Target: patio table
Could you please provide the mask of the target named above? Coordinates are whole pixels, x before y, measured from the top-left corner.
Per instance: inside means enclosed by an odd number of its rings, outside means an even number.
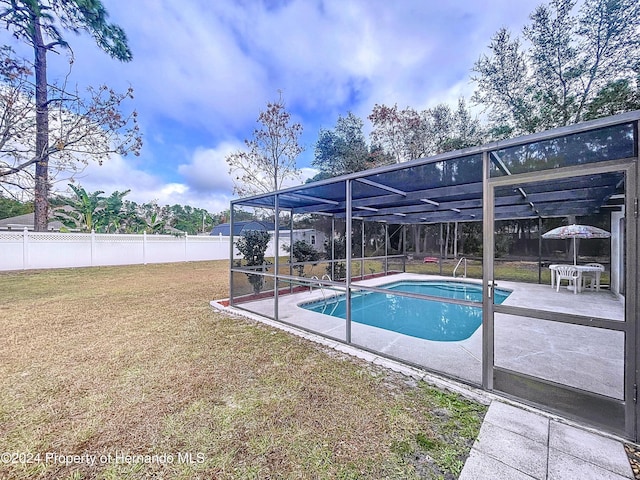
[[[590,265],[555,264],[551,264],[549,267],[551,275],[551,287],[555,289],[556,283],[556,272],[559,266],[569,266],[575,268],[577,271],[578,275],[576,288],[578,289],[578,293],[582,292],[583,273],[593,274],[595,278],[595,285],[597,290],[601,289],[600,288],[600,276],[603,270],[602,266]]]

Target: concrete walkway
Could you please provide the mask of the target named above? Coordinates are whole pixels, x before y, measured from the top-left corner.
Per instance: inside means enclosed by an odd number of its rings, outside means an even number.
[[[491,404],[481,427],[480,433],[458,480],[565,480],[614,480],[633,479],[634,477],[622,442],[562,423],[544,416],[494,400]]]

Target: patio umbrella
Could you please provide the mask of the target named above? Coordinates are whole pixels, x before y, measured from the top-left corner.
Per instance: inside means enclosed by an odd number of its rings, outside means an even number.
[[[604,230],[594,226],[573,224],[571,225],[558,227],[549,231],[542,235],[543,238],[548,239],[564,239],[571,238],[573,239],[574,265],[577,264],[576,239],[608,238],[612,235]]]

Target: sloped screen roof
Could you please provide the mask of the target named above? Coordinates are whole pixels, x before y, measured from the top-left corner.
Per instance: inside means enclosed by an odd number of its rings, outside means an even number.
[[[481,221],[483,213],[483,153],[487,152],[491,161],[490,176],[495,177],[612,160],[626,159],[637,156],[637,134],[634,121],[640,118],[640,111],[534,135],[371,170],[319,182],[311,183],[269,194],[233,201],[234,206],[274,208],[277,192],[279,208],[298,214],[315,213],[345,217],[347,205],[347,181],[351,180],[352,216],[371,221],[383,221],[396,224],[433,223],[456,221]],[[615,207],[612,197],[624,191],[624,175],[620,173],[610,173],[594,176],[584,176],[541,183],[533,181],[514,187],[496,188],[495,219],[534,218],[598,213],[603,208]]]

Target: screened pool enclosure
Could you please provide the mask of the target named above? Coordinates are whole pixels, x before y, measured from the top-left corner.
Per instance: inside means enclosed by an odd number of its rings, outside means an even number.
[[[541,133],[338,177],[231,202],[231,223],[249,219],[269,222],[271,243],[263,262],[243,257],[233,245],[239,238],[231,238],[230,306],[339,341],[570,417],[637,441],[638,435],[637,383],[638,347],[638,126],[640,110]],[[611,233],[609,238],[570,240],[541,238],[544,233],[556,227],[575,223],[596,226]],[[442,299],[437,290],[457,290],[460,284],[473,284],[479,297],[453,294]],[[575,264],[569,279],[551,277],[558,266]],[[475,323],[460,334],[461,312]],[[415,287],[426,283],[436,285],[434,291]],[[437,332],[422,335],[421,328]]]

